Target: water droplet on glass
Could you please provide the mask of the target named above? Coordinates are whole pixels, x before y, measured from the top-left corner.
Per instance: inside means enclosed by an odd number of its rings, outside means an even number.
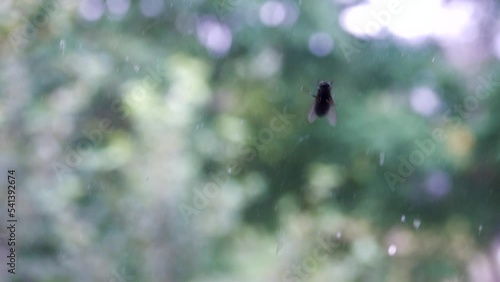
[[[60,48],[62,51],[62,55],[64,55],[65,47],[65,41],[66,40],[62,39],[59,44]]]
[[[397,247],[394,245],[390,245],[392,246],[389,246],[388,250],[388,254],[391,256],[394,256],[395,255],[397,251]]]
[[[341,232],[337,232],[336,237],[338,239],[340,239],[342,235]]]
[[[299,143],[300,143],[305,140],[309,139],[309,135],[307,134],[308,135],[301,136],[299,139]]]
[[[126,56],[125,61],[128,62],[129,62],[129,56]]]
[[[421,220],[419,219],[415,219],[413,222],[413,226],[417,229],[419,229],[419,228],[421,224]]]
[[[379,156],[379,164],[382,165],[384,164],[385,157],[385,153],[383,152],[381,152]]]
[[[276,251],[276,255],[278,255],[279,252],[283,245],[283,232],[281,224],[279,225],[278,238],[278,242]]]
[[[406,217],[404,216],[406,215],[402,215],[401,218],[401,222],[405,222]]]
[[[228,174],[231,174],[232,170],[232,168],[228,168],[227,170]]]
[[[433,57],[432,60],[433,64],[435,61],[435,57]]]
[[[482,231],[483,227],[482,225],[479,225],[478,231],[478,235],[480,235]]]
[[[137,73],[140,69],[140,66],[136,64],[134,64],[134,69]]]

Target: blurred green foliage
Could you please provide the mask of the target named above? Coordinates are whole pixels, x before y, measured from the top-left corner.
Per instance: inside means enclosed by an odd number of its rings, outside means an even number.
[[[491,34],[500,34],[494,18],[499,9],[488,1],[474,5],[486,15],[472,37],[458,43],[434,38],[415,44],[387,33],[377,37],[355,38],[340,25],[343,12],[358,1],[206,1],[101,1],[25,0],[0,3],[1,71],[0,81],[1,169],[17,169],[18,260],[17,275],[8,274],[6,263],[1,263],[0,281],[498,281],[500,274],[500,173],[500,70]],[[313,99],[301,91],[302,86],[314,92],[318,80],[332,81],[338,124],[332,128],[323,118],[309,125],[306,118]],[[328,35],[333,44],[326,56],[315,56],[310,37],[319,31]],[[287,13],[283,24],[266,23],[265,4]],[[1,218],[6,223],[7,193],[1,192]],[[7,240],[1,240],[0,253],[4,259],[8,251]],[[437,129],[444,139],[432,139]],[[465,107],[461,114],[454,105]]]

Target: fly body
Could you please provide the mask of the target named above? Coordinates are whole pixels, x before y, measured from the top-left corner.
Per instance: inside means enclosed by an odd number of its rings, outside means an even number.
[[[332,126],[336,126],[336,115],[335,104],[333,99],[331,95],[331,83],[323,81],[321,81],[318,85],[317,91],[316,95],[312,95],[315,99],[315,100],[311,108],[309,113],[308,118],[309,123],[311,123],[319,117],[326,116],[329,122]]]

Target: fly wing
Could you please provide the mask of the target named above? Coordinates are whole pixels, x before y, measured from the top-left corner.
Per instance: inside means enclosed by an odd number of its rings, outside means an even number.
[[[327,113],[327,118],[329,122],[332,126],[335,126],[337,121],[336,116],[336,112],[335,105],[332,99],[330,102],[330,107]]]
[[[315,121],[318,117],[315,112],[315,108],[316,104],[315,101],[312,105],[308,115],[308,119],[309,123],[311,123]]]

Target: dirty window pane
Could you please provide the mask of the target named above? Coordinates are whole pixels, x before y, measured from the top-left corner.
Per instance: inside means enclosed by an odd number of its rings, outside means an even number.
[[[500,40],[499,7],[496,1],[438,0],[343,0],[321,1],[284,0],[260,1],[224,0],[39,0],[4,0],[0,5],[0,147],[1,189],[0,196],[0,281],[371,281],[458,281],[491,282],[500,280]]]

